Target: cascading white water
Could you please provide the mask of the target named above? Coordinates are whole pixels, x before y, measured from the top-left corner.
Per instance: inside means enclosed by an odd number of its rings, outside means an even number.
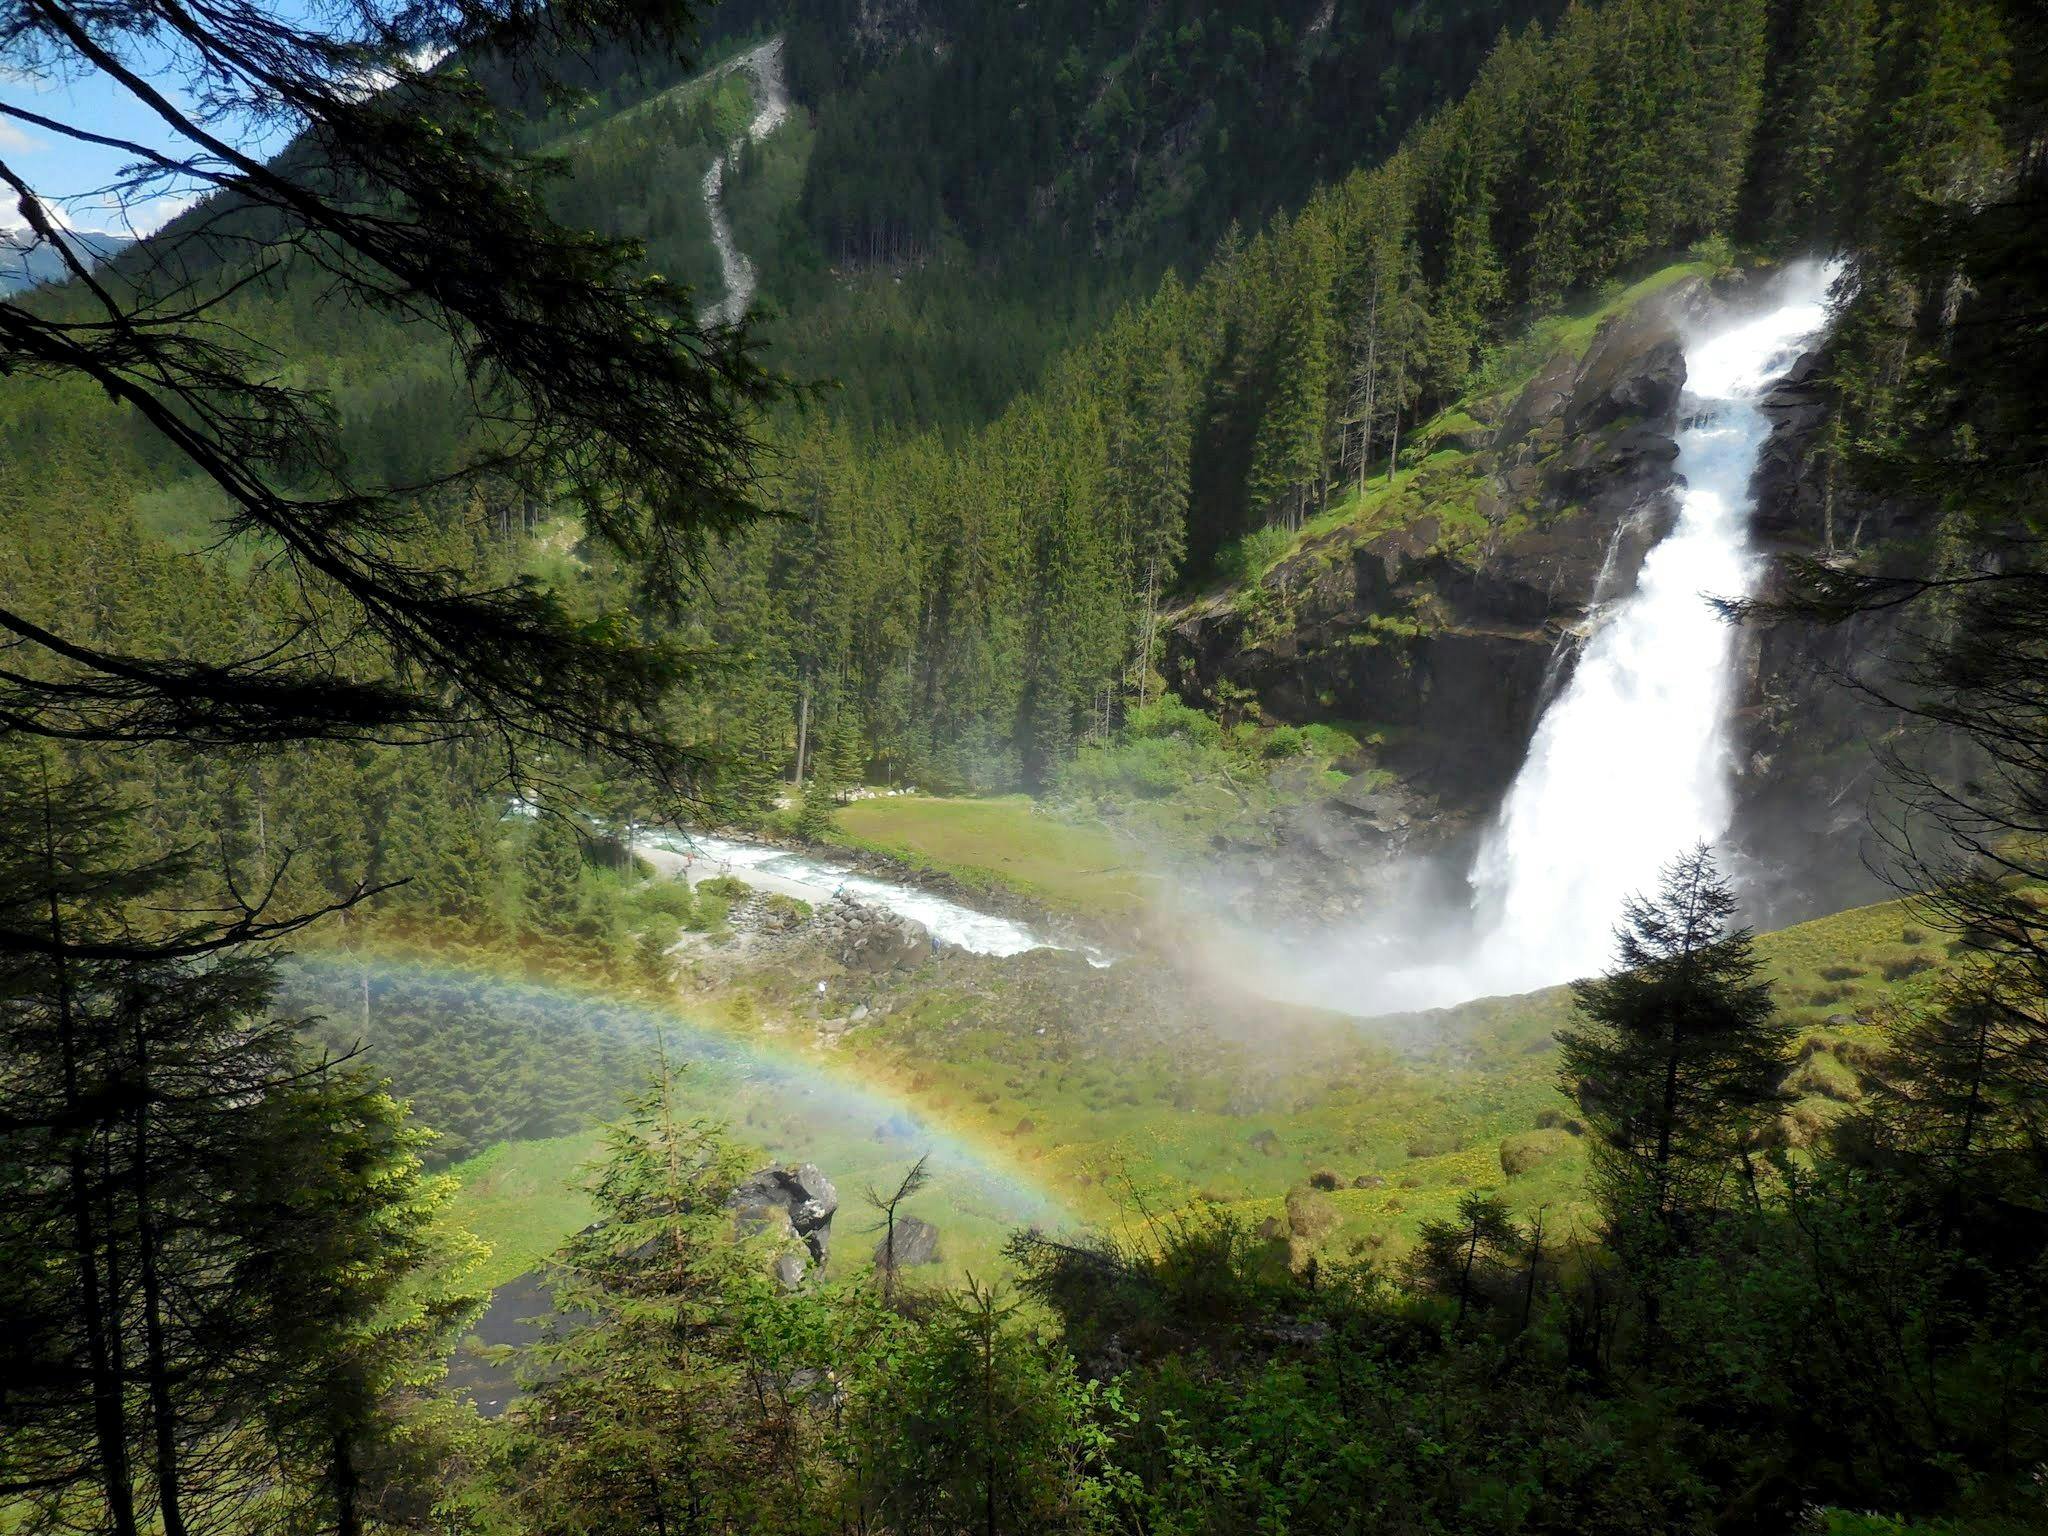
[[[1727,730],[1734,635],[1709,599],[1748,595],[1760,568],[1749,539],[1750,481],[1769,427],[1759,401],[1823,325],[1832,269],[1806,264],[1779,278],[1770,309],[1687,341],[1686,411],[1676,468],[1684,487],[1674,528],[1645,558],[1637,588],[1603,615],[1566,685],[1539,722],[1524,763],[1471,872],[1478,936],[1467,963],[1438,973],[1441,986],[1464,997],[1520,991],[1595,972],[1611,958],[1613,929],[1626,897],[1654,889],[1661,867],[1684,848],[1723,837],[1732,817],[1732,764]]]
[[[735,324],[744,317],[755,290],[756,272],[753,263],[739,248],[725,208],[724,179],[740,151],[737,146],[714,157],[703,178],[702,189],[713,243],[721,264],[723,298],[705,307],[699,318],[706,323]],[[714,77],[737,70],[748,74],[753,79],[758,109],[742,135],[742,145],[759,143],[778,128],[790,115],[790,102],[783,71],[783,38],[778,34],[719,68]]]
[[[636,850],[689,855],[700,861],[699,873],[738,873],[740,879],[766,876],[814,901],[844,898],[922,923],[938,942],[978,954],[1010,956],[1033,950],[1077,948],[1040,933],[1024,923],[957,903],[910,885],[862,874],[849,866],[803,855],[780,847],[701,833],[639,828],[628,837]],[[1099,969],[1111,964],[1111,956],[1084,944],[1078,948]]]

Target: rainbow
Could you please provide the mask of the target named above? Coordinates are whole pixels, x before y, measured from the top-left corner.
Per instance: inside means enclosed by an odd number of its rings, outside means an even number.
[[[514,957],[499,958],[495,964],[464,963],[414,950],[353,952],[316,948],[296,952],[289,961],[294,1006],[310,1000],[317,1006],[326,987],[334,987],[333,1014],[346,1018],[366,980],[374,995],[425,985],[498,990],[530,1011],[575,1010],[586,1022],[595,1010],[607,1025],[645,1042],[651,1068],[656,1044],[688,1065],[684,1092],[739,1137],[777,1158],[816,1161],[845,1188],[847,1174],[886,1185],[920,1155],[928,1155],[933,1195],[957,1212],[1000,1227],[1073,1225],[1076,1216],[1058,1192],[1027,1173],[1007,1147],[943,1121],[886,1080],[859,1072],[857,1063],[729,1024],[710,1024],[593,982],[535,975]]]

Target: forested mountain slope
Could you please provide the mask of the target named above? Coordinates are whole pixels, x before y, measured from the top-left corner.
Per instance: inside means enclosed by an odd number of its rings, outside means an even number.
[[[1233,222],[1252,228],[1304,199],[1316,184],[1383,155],[1418,117],[1461,91],[1500,32],[1556,13],[1555,0],[1473,0],[1400,6],[1374,0],[1256,7],[942,4],[802,5],[781,16],[744,9],[720,20],[724,38],[782,28],[790,86],[801,111],[772,137],[739,153],[728,186],[736,227],[783,322],[770,329],[779,357],[794,371],[843,383],[833,411],[865,429],[977,425],[1035,378],[1054,351],[1103,323],[1117,304],[1148,291],[1168,266],[1194,271]],[[686,104],[697,92],[687,80],[659,92],[610,92],[625,110],[579,114],[570,197],[575,211],[646,237],[662,269],[706,279],[704,229],[688,203],[692,147],[733,140],[730,122],[713,134]]]
[[[1162,10],[1044,13],[978,7],[799,13],[783,49],[800,111],[728,177],[732,224],[788,321],[770,324],[768,357],[798,371],[837,359],[861,386],[910,392],[895,404],[842,397],[769,422],[768,489],[792,520],[736,538],[713,559],[684,633],[726,653],[701,696],[705,744],[739,769],[712,792],[738,810],[798,766],[940,784],[1049,784],[1080,744],[1112,738],[1124,710],[1166,687],[1163,615],[1191,590],[1268,565],[1274,539],[1457,438],[1462,407],[1510,394],[1544,358],[1516,343],[1547,315],[1597,310],[1605,288],[1693,251],[1724,268],[1737,248],[1792,254],[1825,240],[1866,248],[1900,187],[1962,197],[2003,163],[1997,30],[1968,9],[1882,11],[1840,0],[1631,0],[1504,32],[1463,98],[1414,129],[1384,164],[1344,174],[1256,235],[1234,225],[1191,282],[1171,266],[1237,215],[1377,141],[1455,86],[1459,61],[1508,16],[1483,7],[1402,11],[1392,55],[1374,52],[1378,12],[1306,12],[1260,33]],[[642,236],[655,267],[715,285],[700,183],[712,157],[751,115],[743,72],[668,83],[626,73],[614,93],[543,133],[566,157],[562,210]],[[419,481],[486,445],[461,435],[463,383],[407,330],[324,306],[312,275],[291,272],[236,298],[242,329],[334,392],[350,474],[375,483]],[[15,384],[5,424],[10,464],[61,464],[89,442],[108,492],[128,484],[153,527],[199,537],[215,509],[206,486],[156,474],[147,441],[89,399]],[[873,435],[879,423],[919,420],[950,372],[981,379],[958,428],[1038,369],[985,362],[1028,333],[1013,359],[1041,356],[1060,334],[1060,289],[1019,264],[1034,249],[1129,282],[1163,266],[1159,288],[1059,355],[1041,383],[981,430]],[[506,486],[472,525],[514,562],[554,509]],[[1051,115],[1037,136],[1014,136],[995,55],[1015,62]],[[1883,370],[1875,332],[1852,327],[1837,398],[1853,406]],[[1302,116],[1252,130],[1245,113],[1297,76]],[[548,573],[592,600],[613,589],[603,567],[549,558]],[[1172,173],[1145,181],[1190,103],[1211,98]],[[703,57],[727,58],[775,18],[739,10]],[[1471,543],[1482,555],[1507,505],[1472,486],[1452,498],[1481,510]],[[899,98],[888,135],[872,110],[883,80]],[[1357,139],[1323,131],[1336,101]]]
[[[964,445],[933,437],[875,453],[813,425],[790,483],[809,533],[771,540],[733,568],[718,613],[752,614],[758,602],[796,619],[787,640],[762,656],[761,686],[783,693],[773,715],[801,714],[806,692],[819,691],[826,721],[849,716],[871,762],[889,772],[983,783],[1044,782],[1079,743],[1112,729],[1123,700],[1156,691],[1160,612],[1175,589],[1211,580],[1235,544],[1269,526],[1297,527],[1460,397],[1507,386],[1518,362],[1499,347],[1537,316],[1706,241],[1724,263],[1751,177],[1771,175],[1751,151],[1778,84],[1766,80],[1766,7],[1659,2],[1570,12],[1552,34],[1535,29],[1502,42],[1464,99],[1419,128],[1384,166],[1346,176],[1256,238],[1231,237],[1191,285],[1170,274],[1155,295],[1064,356],[1044,386]]]

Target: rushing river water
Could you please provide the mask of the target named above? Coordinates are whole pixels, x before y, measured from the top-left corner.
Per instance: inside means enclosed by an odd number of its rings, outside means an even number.
[[[907,884],[870,876],[844,865],[777,847],[706,834],[651,830],[636,834],[635,846],[657,849],[702,862],[696,868],[703,873],[729,872],[740,878],[799,888],[807,900],[829,900],[838,895],[922,923],[941,943],[979,954],[1006,956],[1038,949],[1071,949],[1077,946],[1061,943],[1019,921],[974,909]],[[1101,955],[1084,950],[1095,964],[1105,963]]]

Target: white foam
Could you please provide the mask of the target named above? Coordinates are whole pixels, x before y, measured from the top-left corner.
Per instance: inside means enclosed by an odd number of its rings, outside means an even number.
[[[635,842],[677,853],[688,853],[734,873],[751,870],[816,891],[823,900],[842,895],[852,900],[923,924],[941,943],[979,954],[1007,956],[1039,949],[1070,949],[1016,920],[973,909],[912,886],[867,875],[849,867],[776,847],[706,834],[651,830],[638,833]],[[1092,951],[1083,951],[1097,967],[1109,965],[1109,958]]]

